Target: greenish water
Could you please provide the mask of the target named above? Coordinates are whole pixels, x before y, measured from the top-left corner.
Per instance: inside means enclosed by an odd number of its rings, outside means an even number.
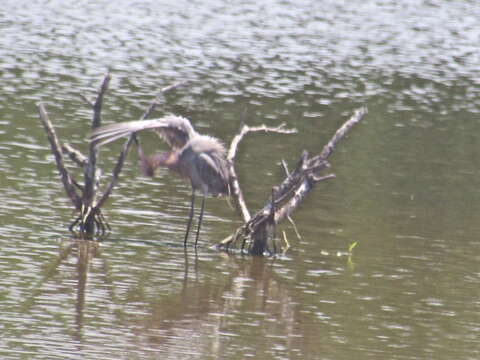
[[[480,140],[479,3],[475,1],[274,1],[233,3],[221,1],[132,2],[6,1],[0,13],[0,352],[1,359],[421,359],[478,359],[480,355],[480,223],[480,189],[478,152]],[[161,87],[180,80],[189,80],[188,85],[166,95],[155,116],[172,112],[189,117],[200,132],[211,134],[229,144],[245,112],[247,124],[287,125],[299,129],[296,135],[250,135],[242,144],[237,162],[240,180],[251,210],[259,208],[282,177],[281,158],[292,167],[303,149],[318,152],[356,107],[367,105],[370,114],[344,138],[330,160],[336,179],[319,184],[294,216],[301,238],[297,238],[291,224],[282,225],[292,248],[276,259],[229,256],[209,248],[234,230],[241,220],[223,199],[208,199],[199,253],[181,247],[188,211],[190,190],[188,184],[164,171],[151,181],[138,175],[132,155],[105,213],[113,230],[110,237],[98,244],[76,242],[66,228],[73,219],[38,117],[36,103],[44,100],[59,137],[85,152],[91,114],[78,95],[93,96],[107,70],[114,76],[104,104],[104,123],[137,119]],[[107,174],[121,147],[120,143],[101,151],[101,166]],[[165,149],[152,135],[141,138],[146,147]],[[344,255],[352,242],[358,243],[351,257]]]

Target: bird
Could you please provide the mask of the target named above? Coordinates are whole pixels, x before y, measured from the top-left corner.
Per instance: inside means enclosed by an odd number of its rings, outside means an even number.
[[[112,124],[93,129],[90,139],[96,149],[120,138],[132,135],[144,130],[150,130],[155,132],[170,146],[171,150],[166,152],[156,153],[150,156],[145,156],[143,150],[137,141],[137,147],[140,169],[145,176],[153,176],[155,171],[158,167],[165,167],[178,174],[190,183],[192,190],[189,216],[184,241],[184,247],[186,247],[194,213],[195,203],[195,194],[197,190],[203,195],[195,240],[195,247],[197,247],[205,206],[206,195],[218,196],[223,195],[230,195],[231,176],[228,168],[229,164],[226,155],[226,149],[218,139],[212,136],[199,134],[193,127],[187,118],[174,115],[169,115],[156,119],[131,121]]]

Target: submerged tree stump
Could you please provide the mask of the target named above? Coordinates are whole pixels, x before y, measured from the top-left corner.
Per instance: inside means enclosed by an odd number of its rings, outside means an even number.
[[[89,144],[89,152],[87,157],[68,144],[61,145],[47,112],[44,103],[38,103],[40,119],[47,134],[51,149],[55,159],[57,168],[60,174],[61,180],[67,194],[74,207],[76,218],[69,226],[69,230],[73,232],[77,229],[81,238],[91,238],[96,234],[104,235],[110,228],[100,209],[110,196],[117,182],[130,146],[135,139],[134,134],[125,142],[112,173],[110,182],[102,193],[99,188],[100,172],[97,168],[97,150],[93,144]],[[82,98],[93,111],[91,130],[101,126],[101,113],[104,96],[108,89],[111,77],[108,73],[104,78],[94,102],[90,101],[87,97],[81,95]],[[68,154],[71,160],[83,169],[83,185],[74,179],[65,166],[64,161],[64,154]],[[163,88],[149,106],[141,118],[143,120],[147,118],[157,105],[161,96],[166,92],[174,89],[185,82],[181,82]]]
[[[97,190],[96,149],[92,146],[89,147],[89,156],[87,157],[77,151],[67,144],[61,146],[53,126],[49,118],[44,103],[38,104],[40,118],[48,137],[52,152],[66,192],[74,207],[77,217],[74,222],[70,225],[69,229],[72,230],[78,225],[81,237],[88,237],[93,235],[96,229],[103,232],[108,228],[108,224],[104,220],[100,208],[95,205]],[[101,125],[101,113],[104,94],[106,93],[111,78],[108,73],[103,81],[94,104],[85,99],[93,109],[92,129]],[[70,158],[84,169],[84,181],[83,186],[79,184],[68,171],[64,164],[64,152],[70,152]]]

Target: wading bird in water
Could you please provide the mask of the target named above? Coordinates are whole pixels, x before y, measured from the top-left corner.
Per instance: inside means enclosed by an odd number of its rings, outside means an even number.
[[[222,195],[230,195],[230,179],[225,147],[215,138],[210,136],[198,134],[194,129],[188,119],[172,115],[157,119],[126,122],[109,125],[95,129],[92,134],[91,140],[97,148],[120,138],[134,134],[142,130],[153,130],[171,146],[171,151],[146,156],[137,142],[137,147],[140,164],[140,168],[144,175],[153,176],[155,170],[159,167],[165,167],[177,173],[190,182],[192,190],[190,210],[184,242],[184,246],[186,246],[194,212],[195,196],[196,189],[203,195],[196,233],[195,246],[197,246],[205,205],[205,198],[207,194],[215,196]]]

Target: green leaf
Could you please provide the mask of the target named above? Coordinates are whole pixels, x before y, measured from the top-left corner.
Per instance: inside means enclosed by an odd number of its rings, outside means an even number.
[[[351,253],[352,253],[353,249],[356,247],[358,242],[356,241],[351,244],[350,245],[348,249],[348,252]]]

